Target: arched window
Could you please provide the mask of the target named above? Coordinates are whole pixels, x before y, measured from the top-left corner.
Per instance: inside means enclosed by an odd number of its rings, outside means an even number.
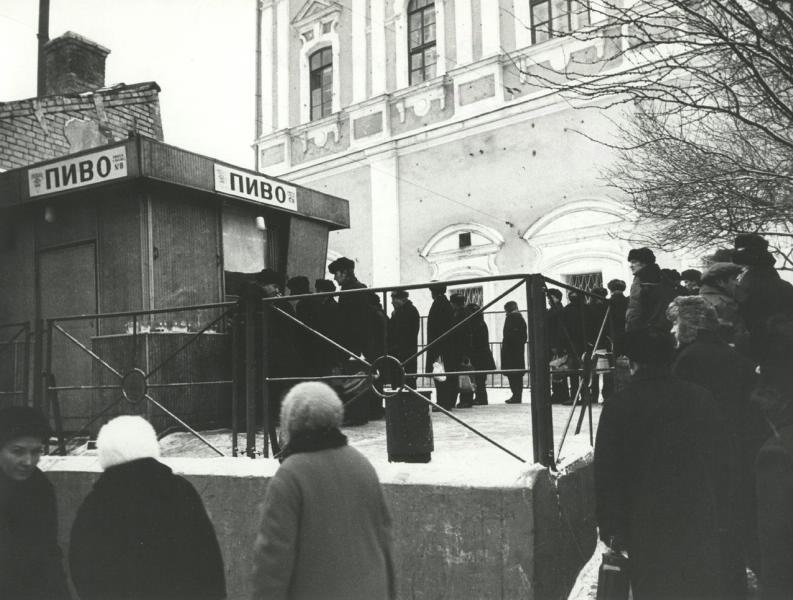
[[[309,57],[310,73],[310,120],[320,119],[332,113],[333,81],[332,47],[325,47],[315,52]]]
[[[436,71],[436,31],[435,8],[434,0],[411,0],[408,6],[408,42],[410,85],[434,78]]]

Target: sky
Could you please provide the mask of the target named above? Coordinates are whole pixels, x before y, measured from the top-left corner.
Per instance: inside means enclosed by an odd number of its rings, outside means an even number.
[[[161,88],[160,100],[165,142],[169,144],[245,167],[253,168],[255,69],[255,22],[256,0],[50,0],[50,39],[70,30],[111,49],[106,64],[106,85],[155,81]],[[36,96],[38,0],[0,0],[0,101],[19,100]]]

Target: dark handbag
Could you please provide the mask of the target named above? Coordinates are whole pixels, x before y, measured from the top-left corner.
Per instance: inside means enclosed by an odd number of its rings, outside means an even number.
[[[599,571],[596,600],[628,600],[630,586],[628,572],[628,558],[624,555],[610,549],[602,554],[602,562]]]

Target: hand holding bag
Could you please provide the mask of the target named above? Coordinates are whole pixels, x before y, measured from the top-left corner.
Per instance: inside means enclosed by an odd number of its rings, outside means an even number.
[[[445,370],[442,358],[438,357],[433,364],[432,369],[433,377],[436,382],[441,383],[445,382],[446,380]]]

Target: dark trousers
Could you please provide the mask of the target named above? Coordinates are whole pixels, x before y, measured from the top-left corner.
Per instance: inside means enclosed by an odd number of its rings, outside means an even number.
[[[523,384],[523,374],[513,373],[507,375],[508,380],[510,389],[512,394],[512,398],[516,400],[522,400]]]
[[[479,405],[484,405],[488,404],[487,383],[487,374],[478,374],[473,376],[475,387],[475,395],[473,403]]]
[[[457,376],[446,375],[446,381],[443,382],[433,381],[436,389],[437,404],[447,410],[453,409],[455,405],[458,392],[458,381]]]

